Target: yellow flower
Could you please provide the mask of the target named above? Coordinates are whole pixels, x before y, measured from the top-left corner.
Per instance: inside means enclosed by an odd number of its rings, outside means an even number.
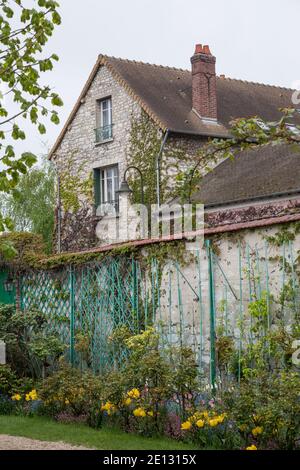
[[[38,397],[37,392],[34,388],[29,394],[32,400],[37,400]]]
[[[255,437],[261,434],[262,434],[263,430],[263,427],[258,426],[253,429],[252,430],[252,435]]]
[[[147,414],[148,416],[153,417],[154,416],[154,412],[151,410],[152,411],[148,411]]]
[[[38,398],[37,392],[34,388],[33,390],[25,395],[25,400],[28,401],[33,400],[37,400]]]
[[[257,448],[254,444],[252,445],[247,447],[246,450],[253,451],[257,450]]]
[[[128,398],[125,399],[124,402],[125,405],[128,406],[131,404],[132,400],[132,399],[128,397]]]
[[[14,401],[20,401],[22,397],[21,396],[20,394],[15,394],[10,398]]]
[[[140,393],[138,389],[136,388],[134,388],[128,392],[127,393],[128,397],[134,399],[138,399],[140,397]]]
[[[109,401],[108,401],[103,405],[101,407],[101,411],[106,411],[109,416],[112,412],[114,412],[116,408],[114,404]]]
[[[70,403],[68,399],[66,399],[65,402],[66,405],[69,405]]]
[[[183,430],[187,430],[191,429],[192,425],[193,424],[189,421],[185,421],[187,422],[183,422],[181,425],[181,429]]]
[[[211,427],[214,427],[218,425],[219,424],[219,420],[216,418],[212,418],[211,420],[210,418],[208,422]]]
[[[134,416],[139,417],[145,417],[146,415],[146,411],[141,407],[137,408],[133,411]]]
[[[200,419],[196,421],[196,425],[198,428],[202,428],[205,424],[204,420]]]
[[[223,423],[224,420],[226,415],[224,414],[222,414],[216,417],[216,420],[217,418],[219,424]]]

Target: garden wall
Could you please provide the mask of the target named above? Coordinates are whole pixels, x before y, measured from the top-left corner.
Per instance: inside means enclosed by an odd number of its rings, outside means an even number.
[[[148,244],[144,243],[139,248],[134,244],[108,250],[104,249],[93,254],[93,261],[88,260],[87,253],[81,262],[79,257],[65,256],[63,264],[56,256],[56,264],[47,260],[48,269],[31,269],[22,272],[20,279],[21,305],[23,309],[38,308],[49,316],[49,331],[56,331],[69,345],[69,361],[82,367],[90,367],[96,372],[119,366],[126,360],[126,352],[113,341],[121,327],[127,327],[132,333],[136,333],[153,324],[162,332],[162,347],[173,345],[188,345],[195,351],[199,371],[210,371],[210,379],[214,382],[218,357],[218,336],[223,335],[234,338],[241,356],[244,343],[251,341],[251,323],[254,315],[261,316],[267,328],[273,328],[274,320],[280,318],[286,322],[299,311],[299,260],[300,239],[298,223],[222,234],[206,239],[205,246],[189,250],[191,243],[182,240]]]

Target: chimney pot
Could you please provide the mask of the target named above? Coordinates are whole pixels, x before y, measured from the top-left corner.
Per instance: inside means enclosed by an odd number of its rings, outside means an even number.
[[[196,44],[195,49],[195,54],[198,54],[203,52],[203,49],[202,44]]]
[[[212,55],[211,54],[210,50],[209,45],[204,45],[203,48],[203,53],[208,55]]]

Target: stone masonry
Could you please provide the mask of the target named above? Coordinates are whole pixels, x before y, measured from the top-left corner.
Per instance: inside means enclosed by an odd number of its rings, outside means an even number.
[[[106,67],[101,66],[76,115],[57,151],[54,160],[58,173],[63,172],[68,166],[68,161],[71,157],[73,164],[73,170],[75,175],[80,171],[81,179],[88,179],[93,169],[111,165],[118,164],[120,179],[126,166],[126,155],[132,119],[139,117],[140,107],[129,95],[122,86],[118,84]],[[95,228],[97,221],[94,216],[94,207],[92,201],[86,201],[83,197],[84,214],[65,214],[62,211],[62,251],[78,250],[92,246],[96,243]],[[97,125],[96,111],[97,100],[112,96],[112,110],[113,136],[112,141],[95,144],[95,129]],[[79,220],[80,215],[85,219]],[[81,229],[76,231],[76,227]]]
[[[118,164],[120,181],[126,167],[130,161],[130,156],[128,150],[132,120],[138,119],[142,111],[140,106],[115,79],[105,65],[99,68],[94,80],[55,154],[53,159],[59,175],[68,169],[70,158],[72,162],[71,172],[75,175],[79,174],[82,180],[88,179],[95,168],[105,167],[111,165]],[[61,235],[63,251],[77,251],[99,245],[101,241],[96,236],[96,228],[99,218],[95,217],[95,210],[93,202],[80,195],[82,209],[76,213],[65,213],[62,204],[62,214]],[[95,129],[97,125],[97,101],[110,95],[112,99],[113,138],[103,143],[95,143]],[[191,159],[201,144],[201,140],[190,137],[170,137],[166,146],[166,153],[171,148],[175,150],[183,150]],[[171,178],[175,175],[170,161],[166,166],[166,170]],[[103,240],[107,238],[107,234],[103,234]],[[161,169],[164,171],[164,164]]]

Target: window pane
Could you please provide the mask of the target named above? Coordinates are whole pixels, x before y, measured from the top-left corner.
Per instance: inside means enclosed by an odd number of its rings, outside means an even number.
[[[101,200],[101,204],[114,203],[118,200],[118,196],[115,192],[119,190],[119,185],[118,166],[114,166],[106,168],[100,170],[100,182]]]
[[[102,123],[103,127],[111,125],[110,124],[110,115],[108,110],[104,110],[106,111],[103,111],[102,118]]]
[[[102,127],[108,126],[111,125],[111,101],[110,99],[106,99],[101,102],[101,111],[102,115],[101,117]]]
[[[108,101],[109,100],[103,100],[102,103],[102,107],[103,111],[108,109],[109,106]]]
[[[107,201],[105,202],[112,202],[110,201],[114,200],[113,190],[112,183],[112,179],[108,179],[107,182]]]
[[[115,189],[113,190],[117,191],[119,188],[119,179],[117,174],[114,178],[114,187]],[[114,199],[117,199],[117,195],[116,198]]]
[[[114,171],[114,167],[112,168],[108,168],[107,171],[107,178],[111,178],[110,179],[113,177]]]

